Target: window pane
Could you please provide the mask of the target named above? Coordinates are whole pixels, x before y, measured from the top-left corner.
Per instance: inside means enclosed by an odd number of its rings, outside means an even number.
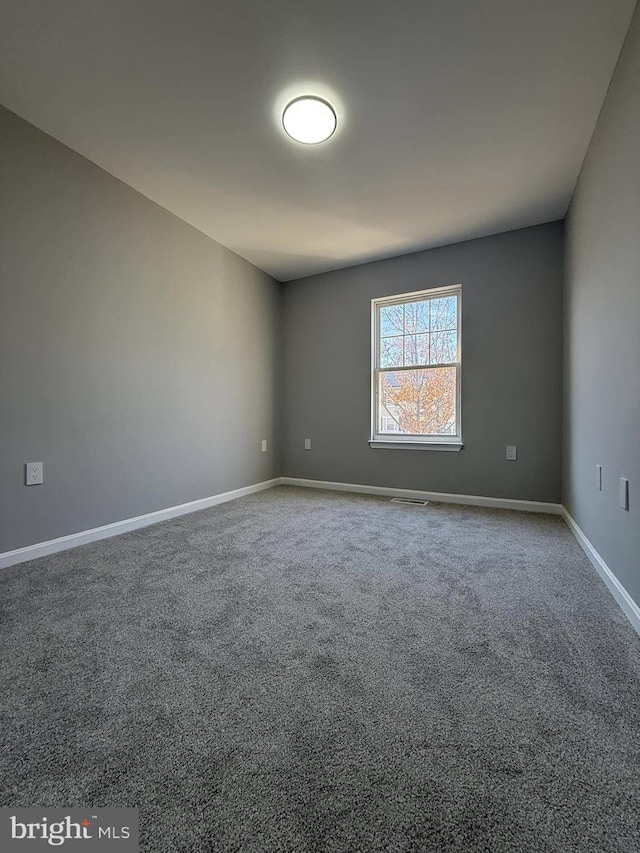
[[[451,363],[457,360],[457,331],[448,331],[446,332],[435,332],[431,334],[430,361],[431,364],[445,363]]]
[[[387,338],[382,338],[380,342],[380,366],[383,368],[394,367],[403,365],[403,337],[391,337]]]
[[[398,335],[402,335],[404,331],[403,309],[403,305],[393,305],[380,307],[380,336],[383,337]]]
[[[429,364],[429,334],[420,334],[418,335],[409,335],[404,338],[405,342],[404,365],[407,366]]]
[[[450,296],[430,300],[431,318],[431,331],[457,329],[457,296]]]
[[[455,435],[456,423],[456,383],[457,375],[455,367],[443,367],[380,373],[378,430],[381,431],[382,417],[391,417],[398,425],[396,432],[408,435]]]
[[[424,365],[429,363],[429,334],[423,334],[421,335],[417,335],[417,341],[418,363]]]
[[[425,333],[429,331],[429,304],[427,300],[405,304],[405,334]]]

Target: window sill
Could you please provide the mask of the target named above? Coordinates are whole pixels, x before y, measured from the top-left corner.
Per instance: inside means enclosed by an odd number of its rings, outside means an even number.
[[[369,444],[372,449],[393,449],[416,450],[424,450],[458,452],[465,446],[460,442],[440,442],[408,441],[398,441],[370,440]]]

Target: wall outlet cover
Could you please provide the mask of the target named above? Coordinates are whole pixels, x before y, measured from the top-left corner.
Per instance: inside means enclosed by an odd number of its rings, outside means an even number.
[[[43,484],[43,462],[27,462],[25,465],[25,483],[28,487],[30,485]]]
[[[306,438],[304,441],[304,446],[305,450],[310,450],[311,448],[311,440],[310,438]]]
[[[629,481],[624,478],[620,478],[620,492],[619,496],[621,509],[629,510]]]
[[[510,461],[515,461],[517,458],[517,448],[514,444],[514,446],[506,446],[506,459]]]
[[[261,447],[262,452],[267,452],[268,446],[267,440],[262,440]]]

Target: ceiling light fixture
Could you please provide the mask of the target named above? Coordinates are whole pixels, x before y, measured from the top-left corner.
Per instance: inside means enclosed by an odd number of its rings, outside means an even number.
[[[293,100],[286,106],[282,116],[282,122],[285,132],[295,141],[305,144],[317,144],[325,141],[333,135],[337,126],[337,118],[334,109],[327,101],[315,96],[302,96]]]

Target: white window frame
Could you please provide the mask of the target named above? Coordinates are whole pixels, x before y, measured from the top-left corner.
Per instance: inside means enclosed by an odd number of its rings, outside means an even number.
[[[459,451],[463,447],[461,424],[461,378],[462,334],[462,284],[456,284],[447,286],[371,299],[372,356],[371,367],[371,437],[369,443],[372,448],[389,449],[421,449]],[[431,299],[455,295],[457,299],[457,346],[456,361],[449,364],[425,365],[397,368],[396,371],[411,369],[430,369],[438,367],[456,367],[456,428],[454,435],[416,435],[381,433],[377,431],[379,398],[379,374],[388,370],[380,367],[380,308],[408,302],[427,301]]]

